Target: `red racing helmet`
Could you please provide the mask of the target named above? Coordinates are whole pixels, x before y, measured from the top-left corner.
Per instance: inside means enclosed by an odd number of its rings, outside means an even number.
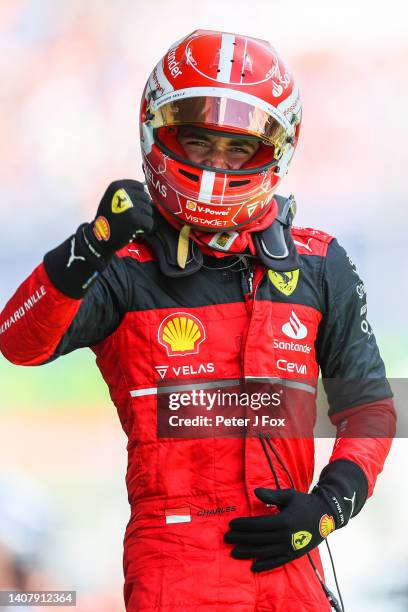
[[[155,203],[180,224],[206,231],[236,230],[249,228],[274,205],[273,195],[281,179],[286,173],[297,144],[301,120],[301,104],[298,91],[289,72],[269,42],[241,35],[197,29],[185,38],[174,44],[153,70],[146,85],[141,103],[140,120],[143,167],[149,191]],[[256,139],[259,143],[256,153],[239,169],[217,168],[190,161],[177,139],[180,128],[186,126],[221,136],[237,135],[240,139]]]

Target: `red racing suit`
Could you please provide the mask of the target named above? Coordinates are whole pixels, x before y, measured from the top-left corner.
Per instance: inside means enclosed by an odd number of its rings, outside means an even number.
[[[316,391],[308,382],[321,372],[326,379],[373,379],[378,382],[355,395],[327,385],[330,420],[342,427],[330,461],[345,460],[357,465],[366,485],[366,496],[370,496],[390,447],[390,437],[351,437],[344,433],[363,414],[374,414],[391,433],[395,420],[389,388],[375,338],[366,320],[365,289],[344,249],[333,238],[318,230],[292,229],[292,235],[303,265],[300,271],[288,274],[273,273],[257,263],[240,272],[207,266],[187,278],[170,278],[162,275],[154,252],[141,238],[119,251],[81,299],[67,297],[53,285],[42,263],[38,266],[6,305],[0,317],[0,349],[6,358],[19,365],[40,365],[83,346],[92,348],[128,438],[127,484],[131,513],[124,541],[125,598],[128,611],[169,610],[288,612],[331,609],[306,555],[277,569],[256,574],[250,571],[251,562],[233,559],[223,537],[232,518],[265,514],[265,506],[253,495],[256,487],[277,488],[258,438],[159,438],[157,432],[156,402],[160,379],[173,378],[180,387],[196,375],[205,381],[250,378],[297,381],[297,396],[308,396],[308,418],[314,424]],[[275,469],[282,488],[290,487],[288,472],[298,490],[308,492],[314,473],[314,445],[312,437],[281,438],[274,441],[287,470],[277,463]],[[314,549],[311,556],[322,573],[318,550]]]

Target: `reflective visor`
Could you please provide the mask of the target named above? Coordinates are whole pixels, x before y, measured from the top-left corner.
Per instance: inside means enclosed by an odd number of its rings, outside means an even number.
[[[287,141],[286,130],[277,120],[264,110],[240,100],[227,98],[205,96],[207,97],[193,97],[176,100],[163,105],[153,111],[153,117],[149,120],[153,128],[158,128],[166,126],[193,125],[199,125],[203,127],[222,129],[226,131],[256,136],[266,142],[275,146],[275,158],[279,157],[279,153]]]

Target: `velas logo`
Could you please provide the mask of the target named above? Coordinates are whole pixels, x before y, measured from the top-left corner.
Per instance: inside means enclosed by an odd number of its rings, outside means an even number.
[[[258,202],[251,204],[247,206],[247,211],[249,219],[254,213],[258,206]]]
[[[321,518],[319,522],[319,531],[322,537],[325,538],[332,532],[335,530],[335,524],[333,516],[330,516],[326,514],[324,514]]]
[[[93,227],[93,232],[98,241],[108,241],[110,236],[110,227],[108,222],[106,218],[100,215],[95,221]]]
[[[290,338],[296,339],[298,340],[302,339],[306,337],[308,333],[306,326],[302,324],[302,323],[294,311],[292,310],[291,314],[288,321],[282,326],[282,330],[284,334]]]
[[[167,198],[167,185],[160,182],[159,178],[157,178],[157,174],[159,174],[159,172],[153,170],[150,166],[144,165],[144,169],[145,175],[150,187],[159,192],[162,198]]]
[[[296,288],[298,283],[299,273],[299,269],[293,271],[287,272],[278,272],[269,270],[268,275],[269,279],[274,286],[282,293],[286,296],[290,295],[294,292]]]
[[[155,366],[155,368],[159,375],[161,379],[164,379],[166,375],[168,370],[168,366]]]
[[[164,319],[160,325],[158,332],[158,342],[165,347],[168,356],[174,356],[198,354],[200,345],[206,338],[204,326],[198,318],[188,313],[178,312],[170,315]]]
[[[304,548],[309,544],[312,539],[312,535],[310,532],[306,531],[299,531],[293,534],[292,535],[292,546],[294,550],[299,550]]]
[[[170,374],[172,377],[189,376],[196,376],[202,374],[215,373],[215,367],[214,363],[210,362],[205,364],[201,363],[197,365],[193,364],[186,364],[175,366],[162,365],[154,366],[161,379],[165,379],[170,367]]]
[[[112,201],[112,212],[116,214],[120,214],[133,207],[133,204],[130,198],[125,189],[122,188],[117,190],[113,196]]]

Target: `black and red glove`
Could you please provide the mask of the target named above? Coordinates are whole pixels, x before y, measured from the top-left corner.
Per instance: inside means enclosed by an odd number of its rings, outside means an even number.
[[[116,251],[124,247],[139,232],[150,233],[153,229],[153,211],[150,197],[144,188],[143,184],[134,180],[119,180],[110,184],[102,198],[97,211],[96,217],[93,222],[84,226],[84,233],[91,246],[100,254],[106,258],[110,258]]]
[[[350,518],[359,512],[367,498],[367,480],[361,468],[356,464],[347,460],[338,460],[326,466],[321,475],[318,485],[309,493],[300,492],[293,489],[274,489],[259,488],[255,489],[255,496],[269,506],[275,506],[281,511],[276,514],[271,514],[233,519],[230,523],[230,531],[225,534],[224,539],[227,543],[238,545],[230,552],[235,559],[256,559],[251,567],[252,571],[259,572],[276,568],[302,556],[317,546],[333,531],[347,524]]]
[[[150,197],[146,192],[142,183],[134,180],[119,180],[110,184],[100,202],[95,219],[90,223],[85,223],[79,226],[78,230],[63,243],[45,255],[44,264],[48,275],[53,283],[61,292],[70,297],[81,298],[93,281],[106,267],[117,250],[121,249],[133,239],[138,232],[152,233],[154,227],[153,214],[153,209]]]

